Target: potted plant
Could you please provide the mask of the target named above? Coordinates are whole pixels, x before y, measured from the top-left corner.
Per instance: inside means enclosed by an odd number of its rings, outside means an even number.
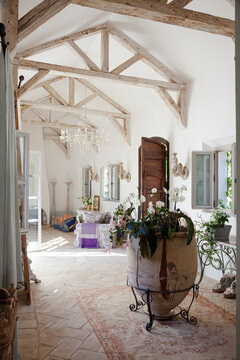
[[[87,211],[91,211],[92,200],[91,197],[87,197],[83,198],[83,203],[86,207]]]
[[[229,241],[229,236],[231,229],[232,225],[228,225],[225,223],[229,223],[229,219],[230,215],[220,209],[216,209],[216,210],[212,212],[211,216],[209,221],[203,221],[201,222],[200,231],[207,237],[212,240],[219,241]]]
[[[148,203],[148,208],[144,217],[137,219],[136,214],[136,206],[145,201],[145,198],[135,199],[129,197],[121,206],[123,214],[118,219],[117,223],[110,231],[111,239],[116,232],[122,237],[128,233],[128,279],[130,283],[137,291],[141,296],[143,292],[141,289],[149,289],[153,291],[161,291],[164,293],[154,293],[151,305],[153,312],[157,315],[167,314],[175,307],[182,302],[189,290],[184,291],[192,286],[196,277],[197,269],[197,253],[196,244],[194,236],[194,226],[192,220],[185,214],[178,209],[171,211],[164,207],[164,203],[160,201]],[[155,187],[151,192],[156,194]],[[178,290],[181,291],[177,293],[170,293]]]

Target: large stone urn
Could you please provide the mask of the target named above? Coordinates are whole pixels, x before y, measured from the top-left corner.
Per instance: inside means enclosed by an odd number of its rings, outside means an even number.
[[[175,291],[189,289],[194,283],[197,272],[197,252],[196,241],[194,237],[189,245],[187,245],[187,236],[185,232],[173,233],[173,240],[167,239],[159,239],[156,251],[152,257],[146,256],[142,257],[140,252],[139,243],[139,239],[132,239],[128,248],[128,279],[130,284],[134,287],[136,292],[141,296],[145,292],[136,288],[148,290],[167,291],[166,293],[158,293],[151,292],[152,297],[151,308],[152,312],[158,316],[164,316],[170,314],[172,309],[179,305],[187,295],[190,290],[174,293],[167,293],[169,291]]]

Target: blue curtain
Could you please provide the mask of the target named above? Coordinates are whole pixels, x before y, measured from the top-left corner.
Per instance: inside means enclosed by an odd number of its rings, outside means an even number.
[[[9,288],[12,282],[16,288],[18,281],[22,281],[21,246],[19,216],[17,177],[16,148],[15,110],[11,68],[8,50],[7,48],[5,52],[5,57],[1,46],[0,53],[0,287]],[[18,359],[17,342],[17,328],[15,332],[14,349],[14,359]]]

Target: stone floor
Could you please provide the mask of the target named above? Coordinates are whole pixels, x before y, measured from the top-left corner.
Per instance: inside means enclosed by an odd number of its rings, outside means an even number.
[[[83,290],[97,285],[104,287],[112,286],[116,284],[122,285],[126,284],[126,249],[113,249],[110,253],[102,249],[73,249],[74,233],[64,233],[45,227],[42,234],[43,241],[41,249],[28,253],[32,261],[32,268],[34,272],[41,281],[39,284],[31,283],[32,305],[25,305],[25,295],[23,289],[18,291],[19,300],[18,341],[21,360],[34,360],[38,359],[49,360],[65,359],[78,360],[107,360],[106,356],[103,348],[77,303],[73,290],[77,288]],[[200,293],[231,313],[235,313],[236,304],[235,300],[224,299],[222,294],[213,294],[211,289],[215,281],[205,277],[200,285]]]

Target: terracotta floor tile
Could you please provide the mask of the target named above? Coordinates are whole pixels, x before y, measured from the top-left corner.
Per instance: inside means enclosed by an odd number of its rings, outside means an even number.
[[[60,337],[48,334],[43,331],[40,331],[40,344],[51,346],[53,347],[57,345],[57,344],[61,342],[62,338]]]
[[[24,337],[21,337],[20,341],[19,342],[19,349],[37,349],[38,347],[38,336],[28,336]]]
[[[96,352],[98,351],[98,350],[101,346],[101,344],[94,333],[93,333],[82,343],[80,348],[82,349],[89,350]]]
[[[35,329],[29,328],[31,329],[25,328],[27,329],[23,328],[19,328],[18,326],[18,337],[27,337],[31,336],[35,337],[38,336],[38,329],[34,328]]]
[[[33,349],[35,348],[23,348],[25,349],[20,349],[19,351],[21,359],[22,360],[38,360],[38,350],[37,348]]]
[[[83,350],[79,350],[72,356],[71,360],[107,360],[107,356],[106,355],[102,353],[98,353],[90,351]]]
[[[37,321],[35,320],[20,320],[22,321],[18,321],[18,328],[30,328],[34,329],[32,328],[37,328]]]
[[[51,352],[51,355],[59,357],[63,359],[67,359],[68,358],[78,349],[81,344],[81,342],[74,339],[66,338]]]
[[[50,241],[59,237],[65,238],[69,243],[60,249],[52,252],[36,252],[30,253],[30,257],[33,261],[32,268],[35,274],[43,281],[39,284],[31,283],[32,293],[32,302],[31,306],[26,305],[24,289],[19,290],[19,305],[18,338],[21,360],[70,360],[108,360],[103,348],[94,333],[92,328],[79,307],[73,289],[87,289],[98,286],[102,288],[118,285],[125,285],[122,274],[126,266],[126,256],[108,257],[107,261],[101,261],[101,271],[95,271],[94,277],[81,278],[81,268],[84,267],[84,273],[92,273],[96,260],[95,249],[71,249],[75,236],[69,233],[64,234],[52,229],[47,230],[43,230],[43,241]],[[228,311],[234,313],[236,301],[226,299],[220,294],[213,294],[211,288],[216,281],[204,277],[199,290],[203,295]],[[113,265],[116,274],[106,280],[102,274],[108,274]],[[84,256],[85,251],[92,256]],[[117,254],[118,249],[114,249]]]
[[[39,349],[39,359],[37,360],[41,360],[43,359],[51,352],[52,348],[51,346],[44,345],[40,344]]]

